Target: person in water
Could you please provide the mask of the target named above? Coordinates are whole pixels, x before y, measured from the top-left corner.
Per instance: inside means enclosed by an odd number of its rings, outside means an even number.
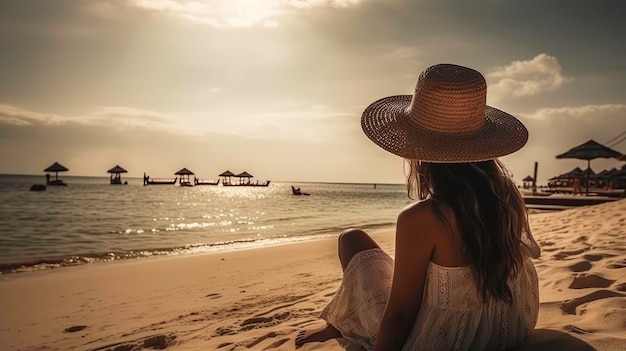
[[[497,158],[520,150],[527,142],[528,132],[522,123],[512,115],[486,105],[486,81],[480,73],[470,68],[449,64],[440,64],[427,68],[419,77],[414,94],[388,97],[372,103],[362,114],[361,125],[366,135],[378,146],[405,159],[408,165],[407,185],[409,197],[420,200],[401,211],[397,219],[395,238],[395,259],[390,258],[362,229],[348,229],[339,236],[338,251],[344,278],[336,294],[320,315],[328,323],[320,329],[300,331],[296,339],[296,348],[306,343],[339,338],[347,348],[382,351],[409,350],[501,350],[521,345],[537,321],[539,303],[537,274],[530,259],[539,257],[539,249],[532,236],[523,199],[505,167]]]

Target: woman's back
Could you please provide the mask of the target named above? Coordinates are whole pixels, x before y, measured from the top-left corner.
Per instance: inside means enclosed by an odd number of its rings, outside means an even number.
[[[433,238],[435,245],[431,257],[431,261],[441,266],[456,267],[467,266],[470,264],[464,254],[463,245],[463,239],[458,229],[456,220],[453,210],[446,206],[439,205],[441,211],[447,222],[443,222],[436,214],[434,206],[437,205],[431,200],[426,200],[421,202],[414,204],[404,210],[412,212],[422,212],[421,218],[428,217],[427,221],[420,221],[419,226],[427,226],[426,230]],[[449,223],[449,227],[446,223]]]
[[[435,242],[427,271],[427,276],[420,309],[413,328],[404,346],[404,350],[460,350],[483,349],[502,349],[520,344],[536,323],[538,307],[538,290],[536,273],[529,257],[524,257],[518,273],[507,281],[511,294],[511,302],[495,298],[483,300],[464,250],[463,236],[457,225],[457,220],[453,210],[445,204],[429,200],[424,200],[409,207],[402,212],[420,217],[420,230],[426,230]]]
[[[492,298],[484,302],[479,297],[470,267],[447,267],[431,262],[428,268],[428,276],[421,307],[413,328],[404,346],[403,350],[490,350],[503,349],[521,344],[529,331],[533,329],[537,320],[539,303],[538,298],[538,284],[536,272],[530,259],[526,258],[522,267],[517,275],[509,280],[512,297],[511,303]]]

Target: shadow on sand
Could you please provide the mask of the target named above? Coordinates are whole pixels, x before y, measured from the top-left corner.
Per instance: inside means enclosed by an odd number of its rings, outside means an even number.
[[[535,351],[546,350],[554,351],[557,350],[580,351],[595,351],[597,350],[585,342],[566,333],[554,330],[542,329],[535,329],[530,334],[524,345],[518,348],[512,349],[509,351],[526,351],[531,350]]]

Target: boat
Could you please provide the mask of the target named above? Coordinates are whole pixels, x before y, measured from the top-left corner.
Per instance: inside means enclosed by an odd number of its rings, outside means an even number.
[[[292,192],[293,195],[298,196],[310,196],[310,193],[302,192],[300,188],[296,188],[293,186],[291,186]]]
[[[47,181],[47,185],[52,186],[67,186],[66,182],[65,184],[61,179],[57,179],[53,180]]]
[[[219,179],[214,181],[215,180],[205,180],[194,178],[194,184],[197,185],[210,185],[217,186],[220,182],[220,180]]]
[[[267,181],[263,183],[259,183],[258,181],[254,182],[234,183],[226,182],[222,182],[223,187],[224,186],[233,186],[235,187],[240,186],[247,187],[245,186],[252,187],[265,187],[269,186],[271,181],[267,179]]]
[[[148,176],[145,180],[144,178],[144,185],[174,185],[178,179],[178,177],[169,180],[155,179],[150,179]]]

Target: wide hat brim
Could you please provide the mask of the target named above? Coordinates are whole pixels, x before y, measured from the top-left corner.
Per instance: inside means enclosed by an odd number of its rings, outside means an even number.
[[[362,115],[361,124],[364,133],[376,144],[385,150],[401,157],[436,163],[455,163],[483,161],[493,159],[510,154],[522,148],[528,140],[528,132],[524,125],[515,117],[505,112],[489,106],[485,106],[485,121],[482,127],[470,133],[456,134],[437,132],[425,128],[413,122],[407,114],[412,99],[412,95],[399,95],[384,98],[374,102],[366,108]]]

